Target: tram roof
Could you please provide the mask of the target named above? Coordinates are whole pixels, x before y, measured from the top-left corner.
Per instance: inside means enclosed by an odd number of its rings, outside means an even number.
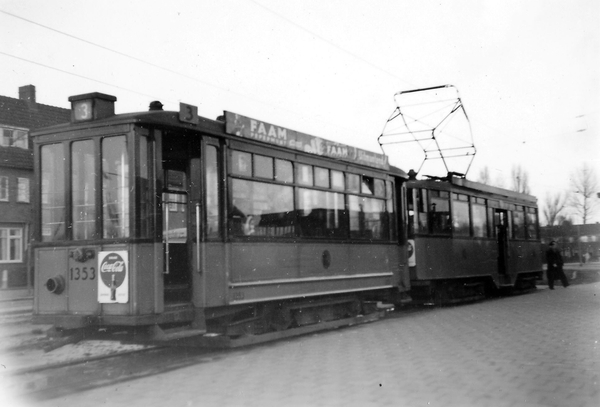
[[[179,117],[180,112],[174,111],[169,111],[157,110],[155,111],[144,111],[140,112],[116,114],[105,118],[77,123],[70,122],[43,128],[37,129],[31,132],[31,137],[36,137],[59,132],[83,130],[94,128],[115,126],[125,124],[156,125],[181,130],[187,130],[195,132],[201,131],[216,136],[225,136],[235,138],[243,138],[238,135],[232,134],[226,132],[226,121],[214,120],[198,116],[199,123],[195,124],[182,122]],[[408,174],[400,168],[390,165],[387,169],[379,168],[380,169],[402,178],[408,179]],[[350,163],[349,161],[337,158],[327,157],[312,153],[307,154]],[[378,168],[369,165],[358,163],[352,163],[372,168]],[[295,151],[285,146],[278,146],[280,148]],[[269,144],[263,142],[251,140],[263,144]],[[295,150],[298,154],[303,152]]]
[[[420,180],[409,180],[409,187],[413,187],[431,189],[448,190],[453,191],[458,190],[475,192],[493,195],[494,196],[515,200],[534,205],[537,203],[537,199],[534,195],[527,194],[492,186],[478,182],[467,180],[466,178],[452,177],[441,178]]]

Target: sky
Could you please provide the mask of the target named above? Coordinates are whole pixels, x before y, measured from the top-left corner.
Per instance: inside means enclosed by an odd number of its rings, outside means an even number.
[[[381,152],[378,139],[396,106],[394,95],[399,92],[449,84],[455,87],[468,117],[476,152],[466,177],[475,181],[486,166],[494,182],[510,186],[511,169],[519,164],[528,174],[531,191],[543,208],[548,193],[573,191],[572,176],[586,163],[600,179],[600,5],[597,0],[554,1],[550,0],[489,1],[317,0],[292,1],[272,0],[181,0],[161,1],[149,0],[88,2],[65,0],[0,0],[0,94],[17,98],[19,86],[34,84],[38,103],[69,108],[68,96],[96,92],[117,96],[116,113],[145,111],[152,100],[160,100],[167,110],[178,110],[180,102],[197,105],[201,116],[214,119],[225,110],[370,151]],[[419,166],[421,157],[397,147],[390,156],[390,162],[406,171]],[[600,221],[599,208],[592,222]]]

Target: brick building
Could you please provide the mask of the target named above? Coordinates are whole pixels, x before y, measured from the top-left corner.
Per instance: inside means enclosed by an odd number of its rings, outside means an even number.
[[[31,282],[27,272],[29,267],[28,252],[33,214],[32,209],[33,173],[33,151],[29,131],[38,128],[68,122],[71,114],[70,110],[37,103],[34,85],[20,86],[18,99],[0,95],[0,274],[2,278],[2,288],[24,286]]]

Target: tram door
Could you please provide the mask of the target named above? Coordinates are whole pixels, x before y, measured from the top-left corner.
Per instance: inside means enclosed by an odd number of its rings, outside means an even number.
[[[162,196],[163,204],[163,243],[165,264],[164,265],[164,300],[166,304],[189,302],[191,298],[191,279],[189,271],[188,238],[188,213],[187,181],[185,171],[167,169],[165,175],[165,189]]]
[[[508,221],[508,211],[496,209],[494,216],[496,232],[498,255],[498,273],[502,276],[507,276],[508,251],[508,236],[509,232]]]

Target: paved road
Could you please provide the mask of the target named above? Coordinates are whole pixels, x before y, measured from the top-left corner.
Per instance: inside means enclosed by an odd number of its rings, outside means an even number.
[[[600,282],[547,290],[543,289],[531,294],[498,299],[455,307],[400,313],[382,321],[244,349],[221,353],[216,357],[208,357],[195,364],[139,379],[92,389],[64,397],[21,405],[60,406],[271,406],[536,406],[600,406]]]

